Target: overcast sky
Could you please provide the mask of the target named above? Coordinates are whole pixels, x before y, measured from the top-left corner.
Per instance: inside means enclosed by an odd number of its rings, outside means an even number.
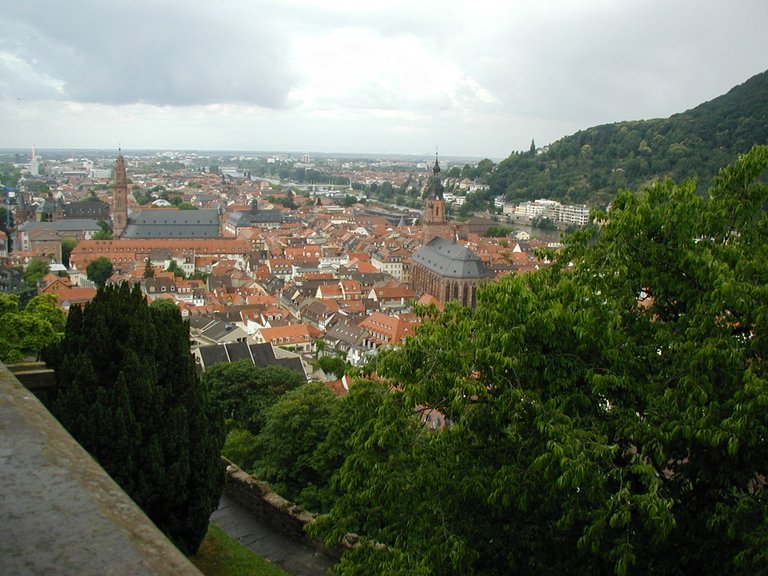
[[[768,0],[66,0],[19,0],[5,3],[0,20],[0,147],[74,148],[276,150],[303,152],[415,153],[500,158],[529,147],[533,138],[539,147],[589,126],[623,120],[666,117],[718,96],[768,68]]]

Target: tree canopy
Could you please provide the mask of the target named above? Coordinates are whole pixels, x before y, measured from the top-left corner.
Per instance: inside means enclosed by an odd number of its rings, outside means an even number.
[[[64,311],[58,306],[58,298],[52,294],[42,294],[31,299],[23,309],[20,308],[20,299],[15,295],[0,294],[0,362],[17,362],[29,357],[37,358],[42,350],[58,341],[63,335],[65,323]]]
[[[35,258],[25,268],[23,276],[24,282],[28,287],[37,288],[37,283],[50,271],[50,265],[48,261],[40,258]]]
[[[109,240],[113,238],[113,231],[111,223],[100,219],[97,223],[100,228],[100,230],[93,234],[92,239],[97,240]]]
[[[347,446],[351,436],[366,426],[372,419],[386,389],[379,381],[361,380],[344,396],[338,399],[325,385],[318,383],[303,384],[283,392],[264,412],[263,425],[255,435],[236,420],[232,419],[223,454],[245,470],[270,483],[280,494],[314,512],[327,512],[339,494],[339,486],[332,482],[332,478],[342,464],[348,452]],[[231,375],[244,373],[229,371]]]
[[[768,351],[768,188],[763,181],[768,165],[768,146],[758,146],[721,172],[706,197],[697,195],[695,182],[662,182],[638,193],[620,191],[609,212],[596,219],[602,224],[571,235],[552,266],[530,275],[508,276],[481,291],[474,311],[450,303],[442,314],[426,319],[417,333],[401,347],[381,355],[374,368],[390,389],[371,410],[372,419],[349,434],[348,453],[334,479],[340,491],[329,514],[320,518],[313,530],[335,544],[348,532],[360,535],[359,545],[344,554],[335,574],[752,574],[764,572],[768,557],[768,390],[766,358]],[[444,430],[435,432],[423,421],[426,409],[439,410],[449,421]]]
[[[333,392],[322,383],[308,383],[286,393],[266,411],[265,424],[258,437],[257,456],[254,467],[257,477],[270,483],[276,491],[287,498],[316,510],[317,492],[327,484],[331,477],[316,467],[314,457],[317,448],[326,437],[334,423],[338,402]]]
[[[72,252],[78,243],[77,238],[71,237],[66,237],[61,240],[62,257],[61,255],[63,265],[69,267],[69,260]]]
[[[47,403],[52,412],[82,446],[86,448],[154,522],[185,553],[194,554],[205,534],[210,514],[217,506],[224,480],[220,457],[224,436],[223,421],[209,401],[208,391],[198,378],[190,350],[188,325],[183,322],[178,311],[164,306],[149,307],[137,284],[132,290],[126,283],[100,289],[94,299],[83,308],[72,308],[68,316],[65,335],[60,345],[46,351],[46,362],[56,370],[57,392]]]
[[[219,408],[232,427],[249,430],[254,435],[259,433],[266,420],[266,412],[283,394],[304,384],[305,380],[303,375],[282,366],[257,367],[249,361],[217,364],[207,369],[203,375],[203,382],[210,391],[212,400]]]
[[[87,278],[95,283],[99,287],[103,287],[108,279],[111,277],[114,272],[112,261],[105,257],[99,257],[90,262],[86,267]]]

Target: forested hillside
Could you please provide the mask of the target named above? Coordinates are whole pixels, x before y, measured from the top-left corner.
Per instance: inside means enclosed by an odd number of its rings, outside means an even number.
[[[698,178],[700,191],[706,189],[719,169],[734,161],[738,154],[747,152],[753,145],[768,143],[768,72],[764,72],[733,88],[728,93],[685,112],[663,119],[620,122],[588,128],[554,142],[544,150],[515,153],[500,163],[492,177],[489,197],[504,195],[511,202],[540,198],[558,199],[570,203],[607,204],[621,188],[637,189],[652,181],[669,177],[676,181],[691,177]]]

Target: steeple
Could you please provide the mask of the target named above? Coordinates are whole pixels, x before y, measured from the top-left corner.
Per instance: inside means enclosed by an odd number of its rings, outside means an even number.
[[[443,192],[444,188],[439,174],[441,170],[439,164],[437,153],[436,158],[432,171],[432,175],[429,179],[425,193],[425,203],[423,224],[424,244],[427,244],[434,236],[438,236],[448,239],[451,237],[451,232],[446,223],[446,210]]]
[[[443,200],[444,187],[442,184],[439,174],[441,170],[439,164],[437,153],[436,154],[436,159],[432,170],[432,174],[427,185],[426,199]]]
[[[112,214],[113,234],[116,239],[121,236],[127,225],[127,197],[128,193],[125,161],[120,149],[119,150],[115,165]]]
[[[31,159],[29,165],[29,171],[31,176],[36,177],[40,176],[39,169],[39,162],[38,158],[36,154],[35,146],[33,144]]]

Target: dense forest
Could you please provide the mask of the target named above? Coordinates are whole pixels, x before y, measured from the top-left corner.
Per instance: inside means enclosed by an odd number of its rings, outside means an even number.
[[[563,138],[542,149],[514,153],[499,164],[490,179],[491,189],[484,195],[489,199],[503,194],[508,201],[516,202],[539,198],[551,198],[569,203],[606,205],[620,189],[636,189],[655,181],[669,177],[678,182],[687,178],[696,178],[700,189],[705,191],[719,170],[756,144],[768,143],[768,71],[755,76],[721,96],[685,112],[662,119],[628,121],[592,127]]]

